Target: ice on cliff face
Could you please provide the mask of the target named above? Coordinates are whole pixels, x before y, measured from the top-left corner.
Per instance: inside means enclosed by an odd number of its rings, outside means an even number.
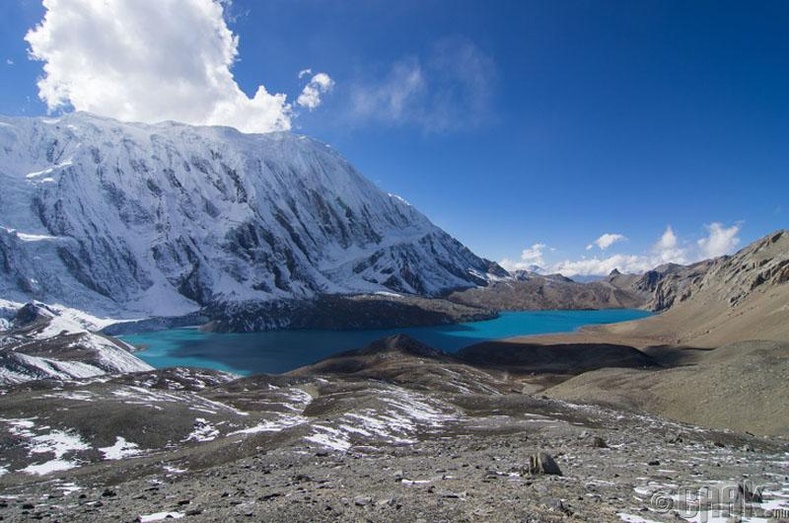
[[[120,317],[185,314],[207,304],[311,297],[321,293],[362,293],[387,291],[431,295],[450,289],[481,284],[491,267],[401,199],[381,192],[332,149],[311,139],[288,133],[247,135],[230,128],[189,126],[170,122],[156,125],[122,123],[76,112],[56,119],[0,117],[0,295],[21,302],[32,299]]]

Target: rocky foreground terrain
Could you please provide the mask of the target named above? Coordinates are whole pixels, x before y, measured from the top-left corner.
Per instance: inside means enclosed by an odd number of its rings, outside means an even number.
[[[155,521],[169,517],[197,521],[632,521],[706,521],[714,515],[744,514],[744,521],[771,521],[789,508],[789,442],[782,436],[764,437],[740,431],[706,429],[631,410],[575,403],[555,398],[557,387],[545,387],[537,375],[471,366],[467,356],[447,355],[404,337],[392,337],[360,351],[347,353],[286,375],[240,378],[217,372],[174,369],[65,382],[36,381],[6,389],[0,403],[0,471],[0,515],[7,521]],[[650,357],[625,363],[640,368]]]

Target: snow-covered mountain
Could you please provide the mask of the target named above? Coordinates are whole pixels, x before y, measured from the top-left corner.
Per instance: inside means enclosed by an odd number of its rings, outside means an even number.
[[[131,353],[132,347],[119,340],[90,332],[98,326],[74,316],[70,310],[61,310],[38,303],[29,303],[18,310],[13,320],[0,328],[0,386],[40,379],[68,380],[114,374],[150,371],[152,367]],[[5,305],[0,299],[0,306]]]
[[[430,296],[451,289],[484,284],[492,273],[505,274],[498,266],[478,257],[400,198],[381,192],[330,147],[303,136],[286,133],[248,135],[230,128],[189,126],[172,122],[154,125],[124,123],[78,112],[57,118],[0,118],[0,296],[20,303],[33,299],[117,317],[182,315],[207,305],[311,298],[321,294],[372,293],[386,291]]]

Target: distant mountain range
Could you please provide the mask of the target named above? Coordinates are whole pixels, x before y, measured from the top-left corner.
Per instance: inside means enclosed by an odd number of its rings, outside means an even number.
[[[789,281],[789,232],[784,230],[773,233],[751,244],[731,256],[725,256],[688,265],[666,264],[642,274],[623,274],[615,270],[607,277],[598,281],[583,283],[558,275],[545,275],[523,271],[515,273],[512,278],[496,281],[485,287],[472,288],[451,293],[448,299],[467,305],[499,310],[590,309],[613,308],[643,308],[658,312],[668,311],[667,317],[687,315],[690,322],[699,321],[715,311],[714,316],[736,310],[738,316],[742,316],[756,300],[777,301],[774,306],[778,311],[789,310],[789,289],[782,285]],[[687,314],[692,307],[702,307],[697,311]],[[686,312],[674,313],[674,309]]]

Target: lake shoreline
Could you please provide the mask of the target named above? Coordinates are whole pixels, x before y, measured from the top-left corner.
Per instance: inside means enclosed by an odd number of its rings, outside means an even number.
[[[402,333],[413,337],[428,345],[449,353],[480,343],[539,335],[558,334],[571,335],[581,327],[632,320],[651,316],[650,312],[636,309],[606,309],[594,311],[548,311],[502,312],[497,319],[424,327],[380,329],[328,330],[311,329],[267,331],[256,333],[220,333],[206,332],[190,327],[157,331],[141,334],[120,336],[121,340],[136,346],[147,345],[148,349],[134,353],[156,368],[174,366],[191,366],[211,368],[244,375],[257,373],[280,374],[345,351],[361,348],[375,340]]]

